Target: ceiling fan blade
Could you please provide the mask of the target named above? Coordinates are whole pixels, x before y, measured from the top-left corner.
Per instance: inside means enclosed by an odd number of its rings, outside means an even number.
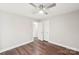
[[[43,7],[43,4],[40,4],[39,7],[41,9],[43,9],[44,5]]]
[[[28,3],[31,5],[36,8],[37,6],[33,3]]]
[[[52,7],[56,6],[56,3],[54,3],[46,7],[46,9],[52,8]]]

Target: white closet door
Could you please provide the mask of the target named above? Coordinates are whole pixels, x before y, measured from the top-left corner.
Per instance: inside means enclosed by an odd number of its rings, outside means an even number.
[[[34,20],[33,25],[33,37],[38,37],[38,22],[35,22]]]
[[[38,27],[38,39],[43,40],[43,25],[42,27],[43,23],[41,22],[39,22]]]
[[[49,20],[47,20],[39,22],[38,29],[38,37],[40,40],[44,40],[49,41],[49,23],[50,25]]]
[[[50,25],[49,20],[46,20],[42,23],[44,23],[44,40],[49,41],[49,23]]]

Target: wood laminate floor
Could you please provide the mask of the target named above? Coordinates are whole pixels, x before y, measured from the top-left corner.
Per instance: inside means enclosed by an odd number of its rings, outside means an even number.
[[[38,40],[34,41],[30,43],[19,47],[5,52],[1,53],[0,54],[1,55],[79,55],[79,52],[68,49],[67,49],[63,47],[61,47],[57,45],[50,43],[46,41],[43,41]]]

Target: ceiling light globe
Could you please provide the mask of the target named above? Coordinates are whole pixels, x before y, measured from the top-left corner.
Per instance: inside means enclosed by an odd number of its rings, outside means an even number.
[[[38,12],[41,14],[45,13],[41,10]]]

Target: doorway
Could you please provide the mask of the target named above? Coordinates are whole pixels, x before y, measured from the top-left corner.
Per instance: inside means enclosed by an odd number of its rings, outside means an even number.
[[[47,19],[46,21],[42,21],[38,22],[34,21],[33,24],[33,39],[37,40],[37,39],[41,40],[45,40],[48,41],[49,39],[49,21]]]

